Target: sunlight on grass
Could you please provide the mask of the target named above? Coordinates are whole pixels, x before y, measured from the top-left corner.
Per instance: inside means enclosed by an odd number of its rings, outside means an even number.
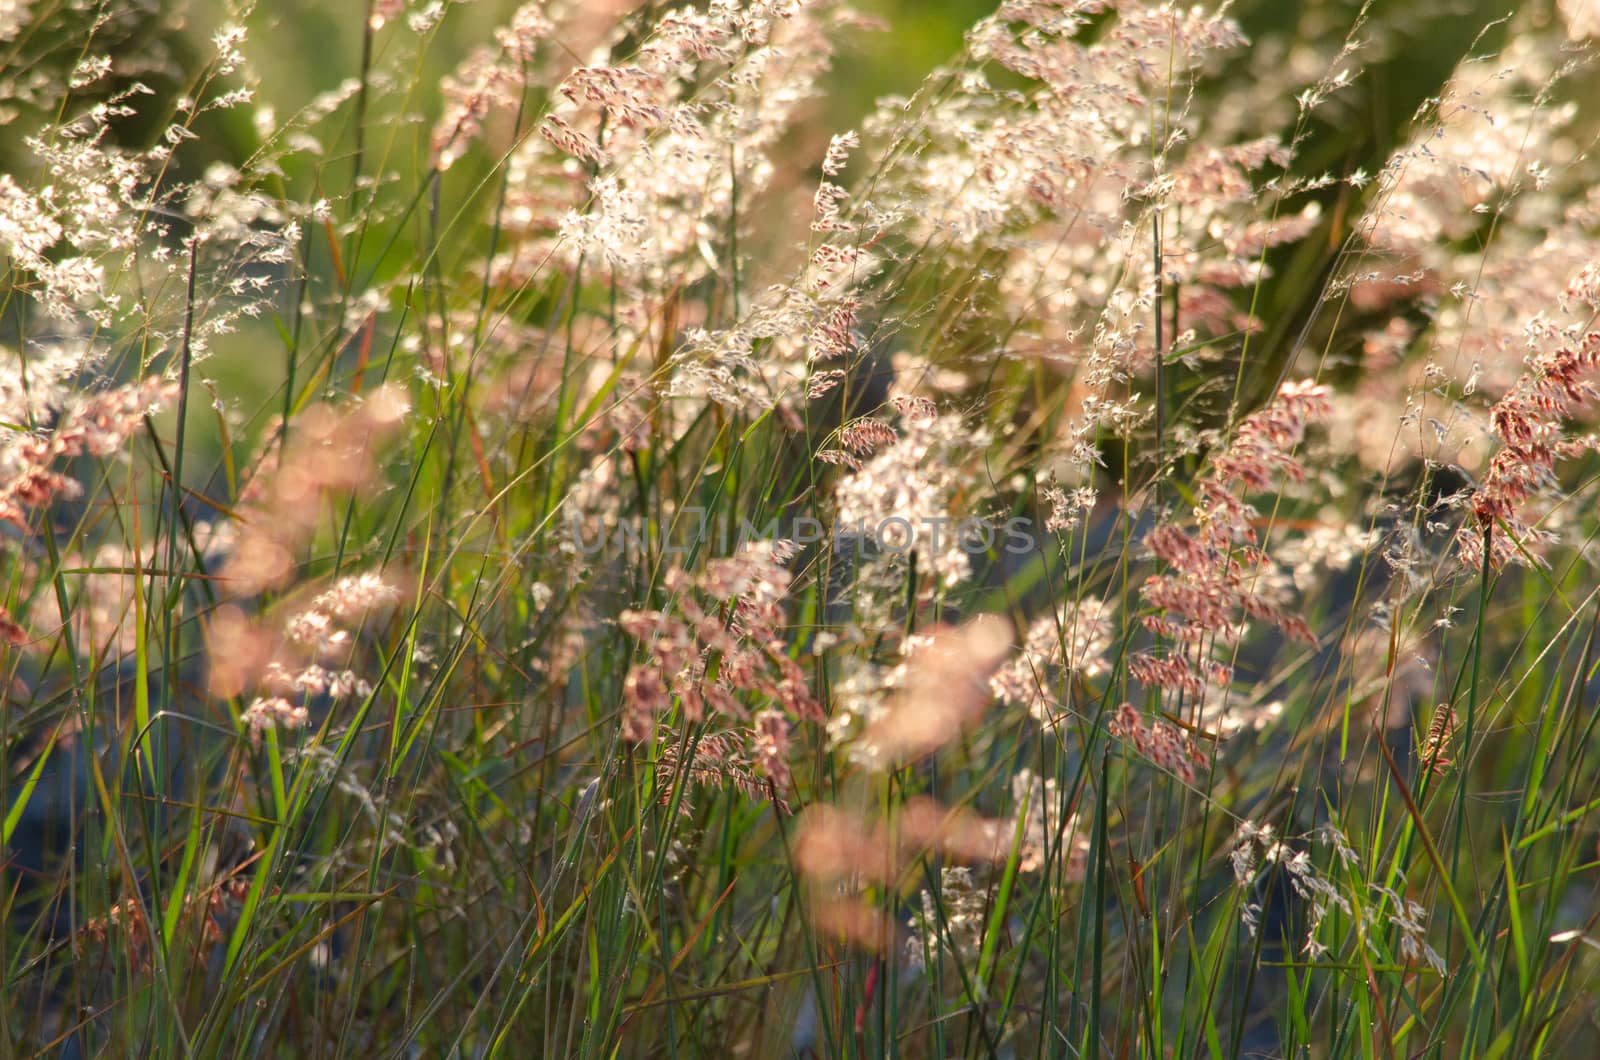
[[[1588,1057],[1600,950],[1595,378],[1600,374],[1600,125],[1589,44],[1600,18],[1586,0],[1479,14],[1340,4],[1205,6],[1017,0],[974,14],[962,3],[477,4],[384,0],[325,7],[0,2],[1,555],[0,1055],[212,1057]]]

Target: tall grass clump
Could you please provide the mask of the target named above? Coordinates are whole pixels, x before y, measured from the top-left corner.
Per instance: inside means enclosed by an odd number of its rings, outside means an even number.
[[[215,1057],[1589,1057],[1600,1038],[1600,596],[1596,384],[1600,369],[1600,168],[1593,2],[1429,6],[1006,0],[954,40],[934,41],[930,13],[811,0],[683,4],[381,0],[329,5],[0,0],[0,786],[0,1055]],[[867,68],[903,78],[903,95],[862,98]],[[900,61],[937,44],[951,54],[932,71]]]

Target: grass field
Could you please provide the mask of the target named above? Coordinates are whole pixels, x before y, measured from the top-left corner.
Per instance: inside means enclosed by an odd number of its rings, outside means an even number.
[[[0,0],[0,1057],[625,1057],[1590,1058],[1600,1040],[1600,459],[1600,190],[1594,0],[1516,6],[1008,0],[994,11],[964,3],[515,3],[363,0],[234,7],[219,0]]]

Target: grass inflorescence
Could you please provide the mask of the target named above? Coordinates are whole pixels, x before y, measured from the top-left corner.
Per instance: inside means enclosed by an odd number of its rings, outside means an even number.
[[[369,0],[329,10],[0,0],[0,345],[0,1056],[1518,1057],[1590,1055],[1600,922],[1600,580],[1594,575],[1600,268],[1592,2],[1561,0],[1500,16],[1363,6],[1006,0],[894,97],[858,99],[866,65],[924,51],[915,14],[827,0],[630,5]]]

